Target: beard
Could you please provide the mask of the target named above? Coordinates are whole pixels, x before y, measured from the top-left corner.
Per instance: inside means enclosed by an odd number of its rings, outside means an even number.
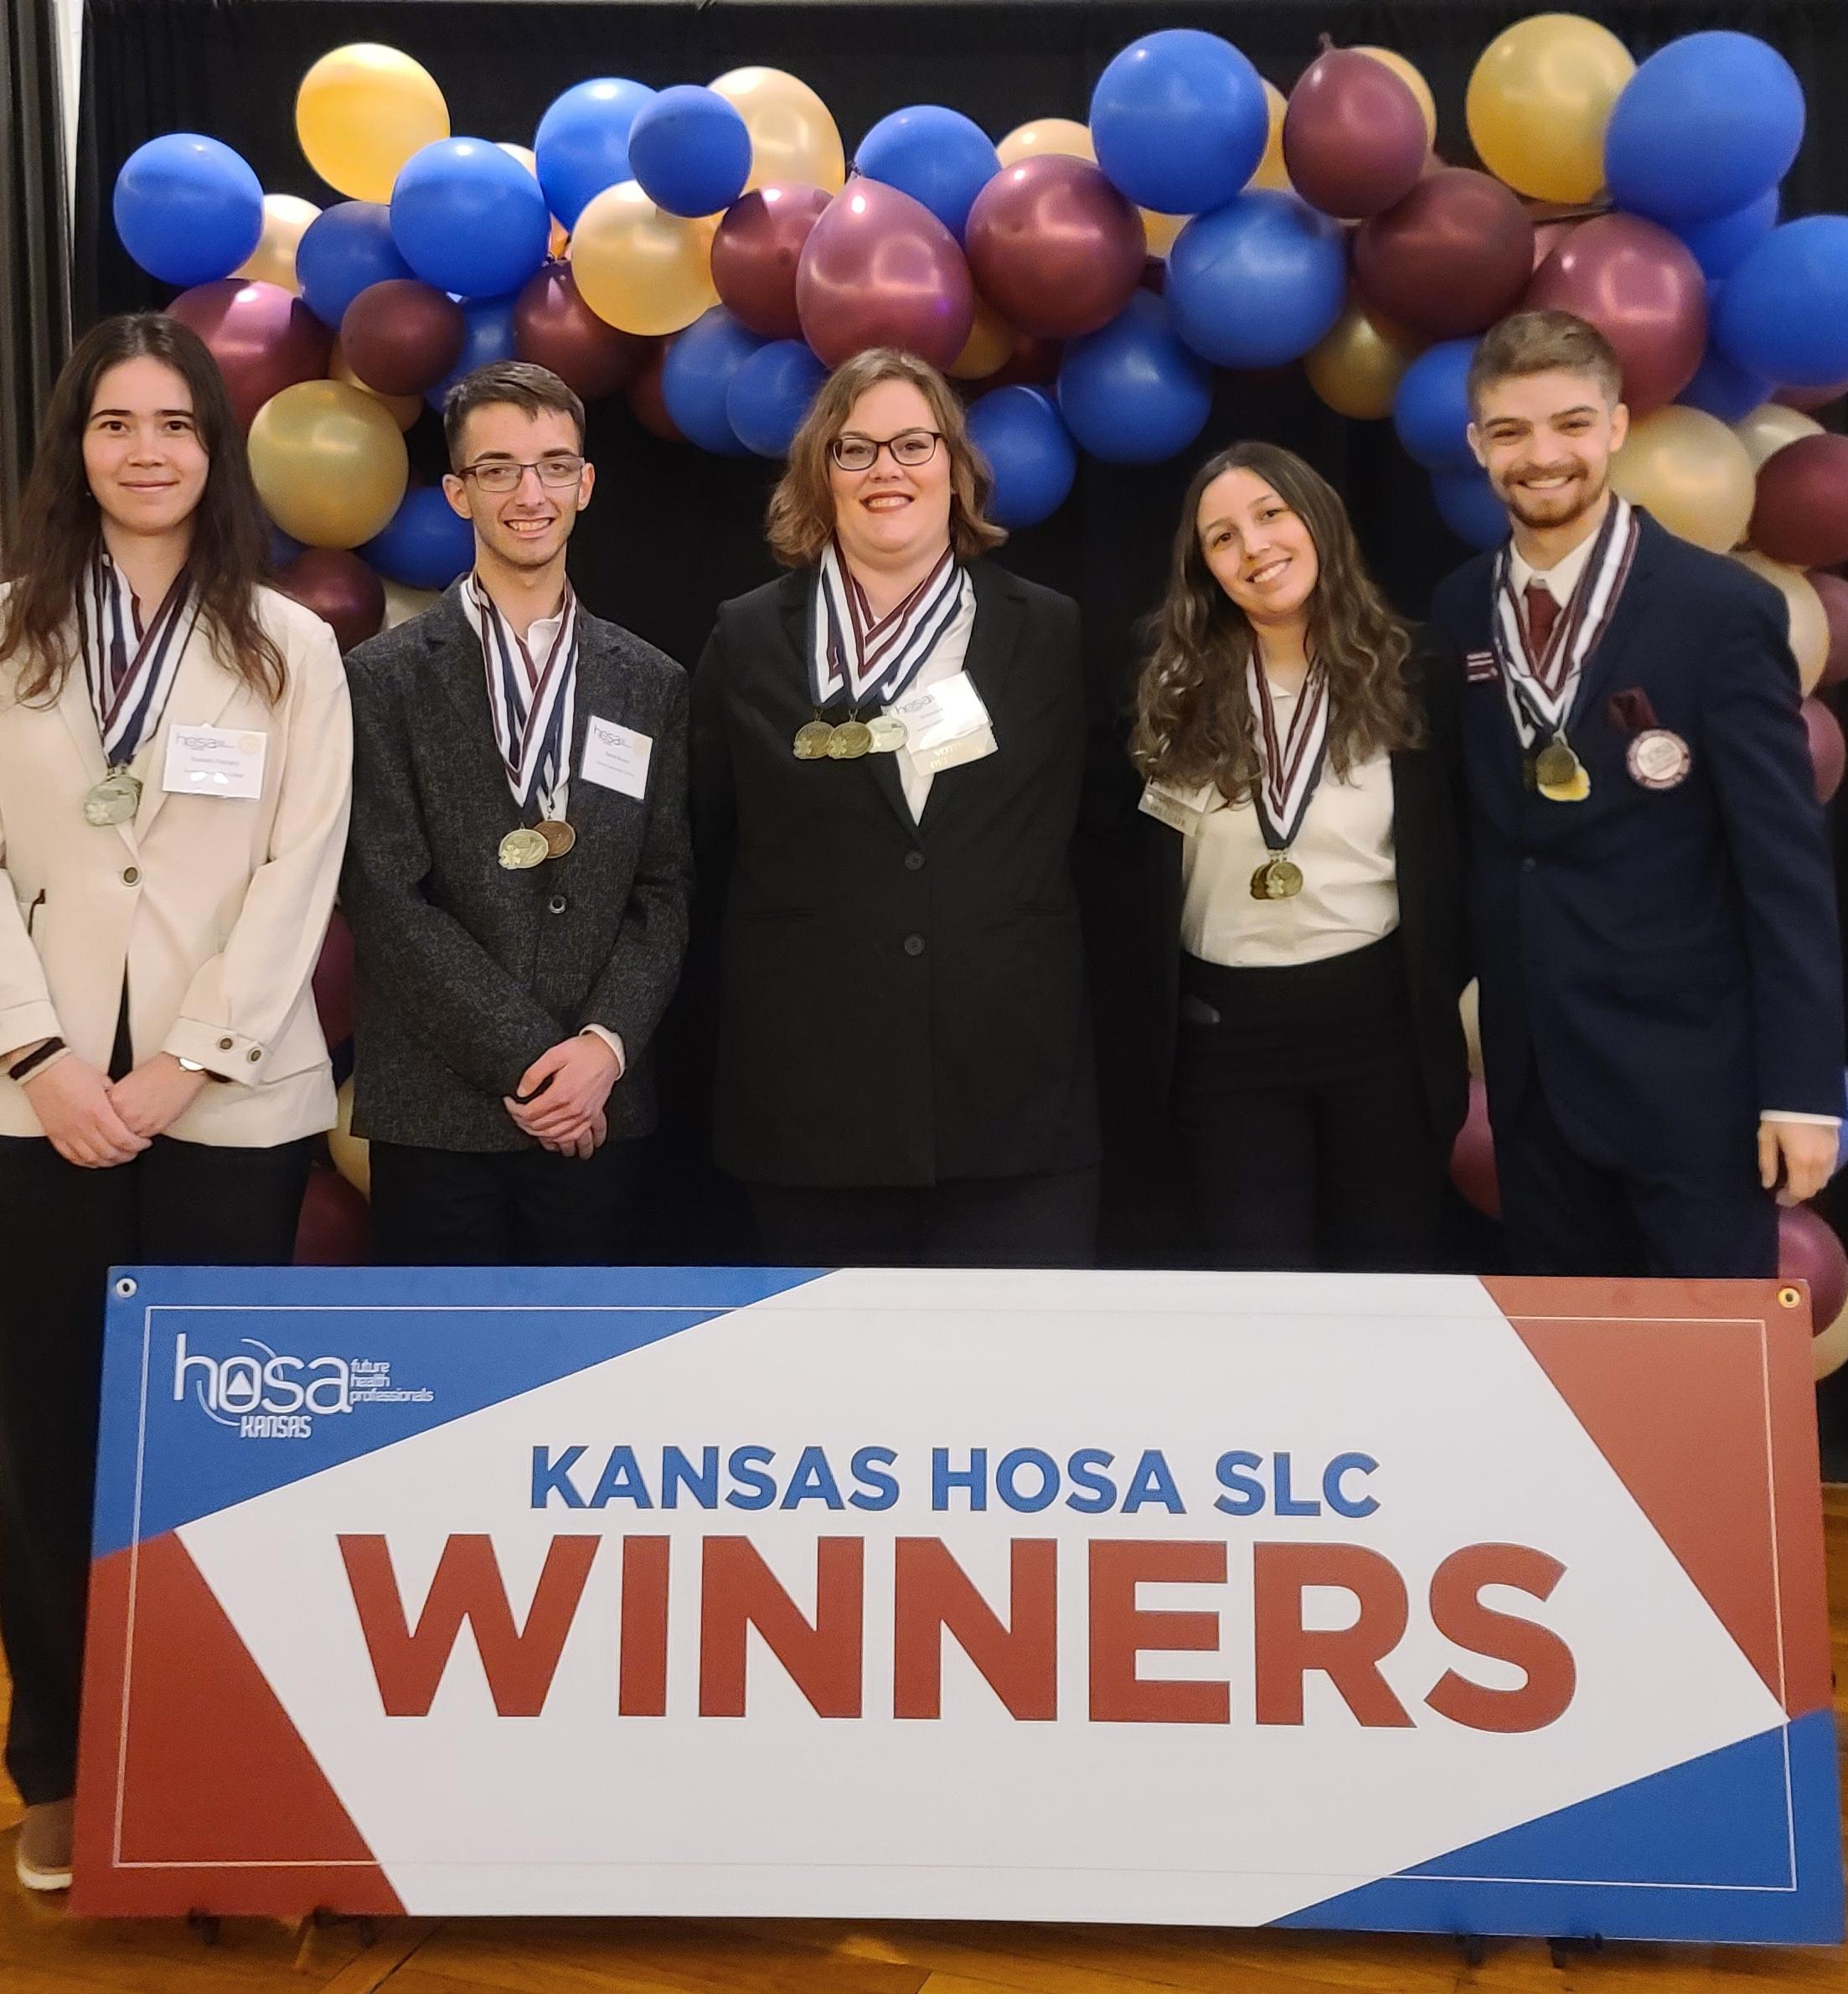
[[[1565,484],[1550,492],[1536,492],[1513,480],[1498,488],[1497,494],[1514,517],[1525,525],[1536,529],[1553,529],[1572,524],[1597,505],[1609,486],[1608,470],[1595,474],[1580,470]]]

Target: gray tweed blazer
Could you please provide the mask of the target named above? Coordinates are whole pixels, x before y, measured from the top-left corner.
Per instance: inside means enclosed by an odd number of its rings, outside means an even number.
[[[528,1066],[550,1045],[592,1023],[621,1035],[628,1064],[607,1107],[612,1139],[645,1134],[655,1124],[648,1044],[677,984],[686,944],[692,866],[687,816],[688,679],[679,665],[629,633],[580,608],[575,728],[568,811],[578,839],[570,854],[526,872],[506,871],[497,861],[499,839],[519,823],[493,736],[479,641],[460,603],[460,583],[425,613],[357,648],[347,659],[355,732],[354,805],[341,900],[356,943],[356,1132],[387,1141],[466,1152],[512,1151],[531,1146],[502,1105]],[[585,731],[592,714],[653,739],[646,796],[639,801],[581,777]]]

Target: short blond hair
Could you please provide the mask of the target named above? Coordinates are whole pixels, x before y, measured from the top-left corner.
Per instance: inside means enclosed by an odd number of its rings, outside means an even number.
[[[797,569],[817,564],[835,533],[835,509],[829,475],[829,447],[842,431],[860,396],[886,380],[902,380],[916,387],[931,407],[932,421],[949,455],[951,470],[950,545],[958,561],[969,562],[1004,540],[1006,532],[984,517],[994,486],[991,472],[970,438],[961,404],[942,375],[927,363],[896,348],[876,348],[858,354],[838,367],[822,387],[790,447],[787,468],[769,502],[767,528],[770,548],[783,565]]]
[[[1502,380],[1561,369],[1595,379],[1613,406],[1623,399],[1622,366],[1608,339],[1594,325],[1572,313],[1555,309],[1519,312],[1497,323],[1484,337],[1471,361],[1467,377],[1467,397],[1473,418],[1477,414],[1483,391]]]

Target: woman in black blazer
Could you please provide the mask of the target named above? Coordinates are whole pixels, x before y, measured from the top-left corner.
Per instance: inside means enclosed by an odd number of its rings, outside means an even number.
[[[1143,777],[1171,1000],[1164,1013],[1173,1108],[1211,1263],[1222,1268],[1418,1269],[1444,1264],[1444,1166],[1466,1103],[1466,1058],[1457,1005],[1462,980],[1461,877],[1454,800],[1458,688],[1437,657],[1392,614],[1365,570],[1340,498],[1303,460],[1274,446],[1247,442],[1203,464],[1185,499],[1167,593],[1138,686],[1132,757]]]
[[[783,1264],[1086,1264],[1094,1253],[1098,1152],[1091,1037],[1078,909],[1067,862],[1082,779],[1086,717],[1076,605],[979,558],[1004,536],[982,517],[990,481],[942,376],[911,356],[883,349],[859,355],[833,374],[798,435],[768,514],[772,548],[792,572],[724,606],[693,683],[693,795],[704,886],[724,886],[715,1146],[720,1165],[747,1185],[765,1255]]]

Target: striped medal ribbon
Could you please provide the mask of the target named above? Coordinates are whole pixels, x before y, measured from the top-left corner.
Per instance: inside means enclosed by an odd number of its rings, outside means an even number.
[[[1287,732],[1279,736],[1269,682],[1255,655],[1247,659],[1247,692],[1256,721],[1261,775],[1252,797],[1261,833],[1272,857],[1252,874],[1251,890],[1253,899],[1272,901],[1294,897],[1303,888],[1303,875],[1289,855],[1324,767],[1329,707],[1327,674],[1320,664],[1312,664],[1303,680]]]
[[[98,827],[128,823],[138,810],[142,785],[129,767],[143,742],[157,730],[200,607],[188,572],[183,567],[144,628],[132,589],[107,552],[100,548],[75,591],[78,646],[108,774],[87,791],[81,807],[86,821]]]
[[[559,627],[543,660],[535,659],[528,645],[502,614],[477,575],[472,574],[463,591],[483,650],[492,725],[514,802],[523,819],[536,794],[540,821],[516,829],[501,839],[497,856],[504,870],[525,870],[565,855],[576,842],[576,833],[563,816],[568,785],[570,745],[574,736],[577,618],[576,595],[567,581]]]

